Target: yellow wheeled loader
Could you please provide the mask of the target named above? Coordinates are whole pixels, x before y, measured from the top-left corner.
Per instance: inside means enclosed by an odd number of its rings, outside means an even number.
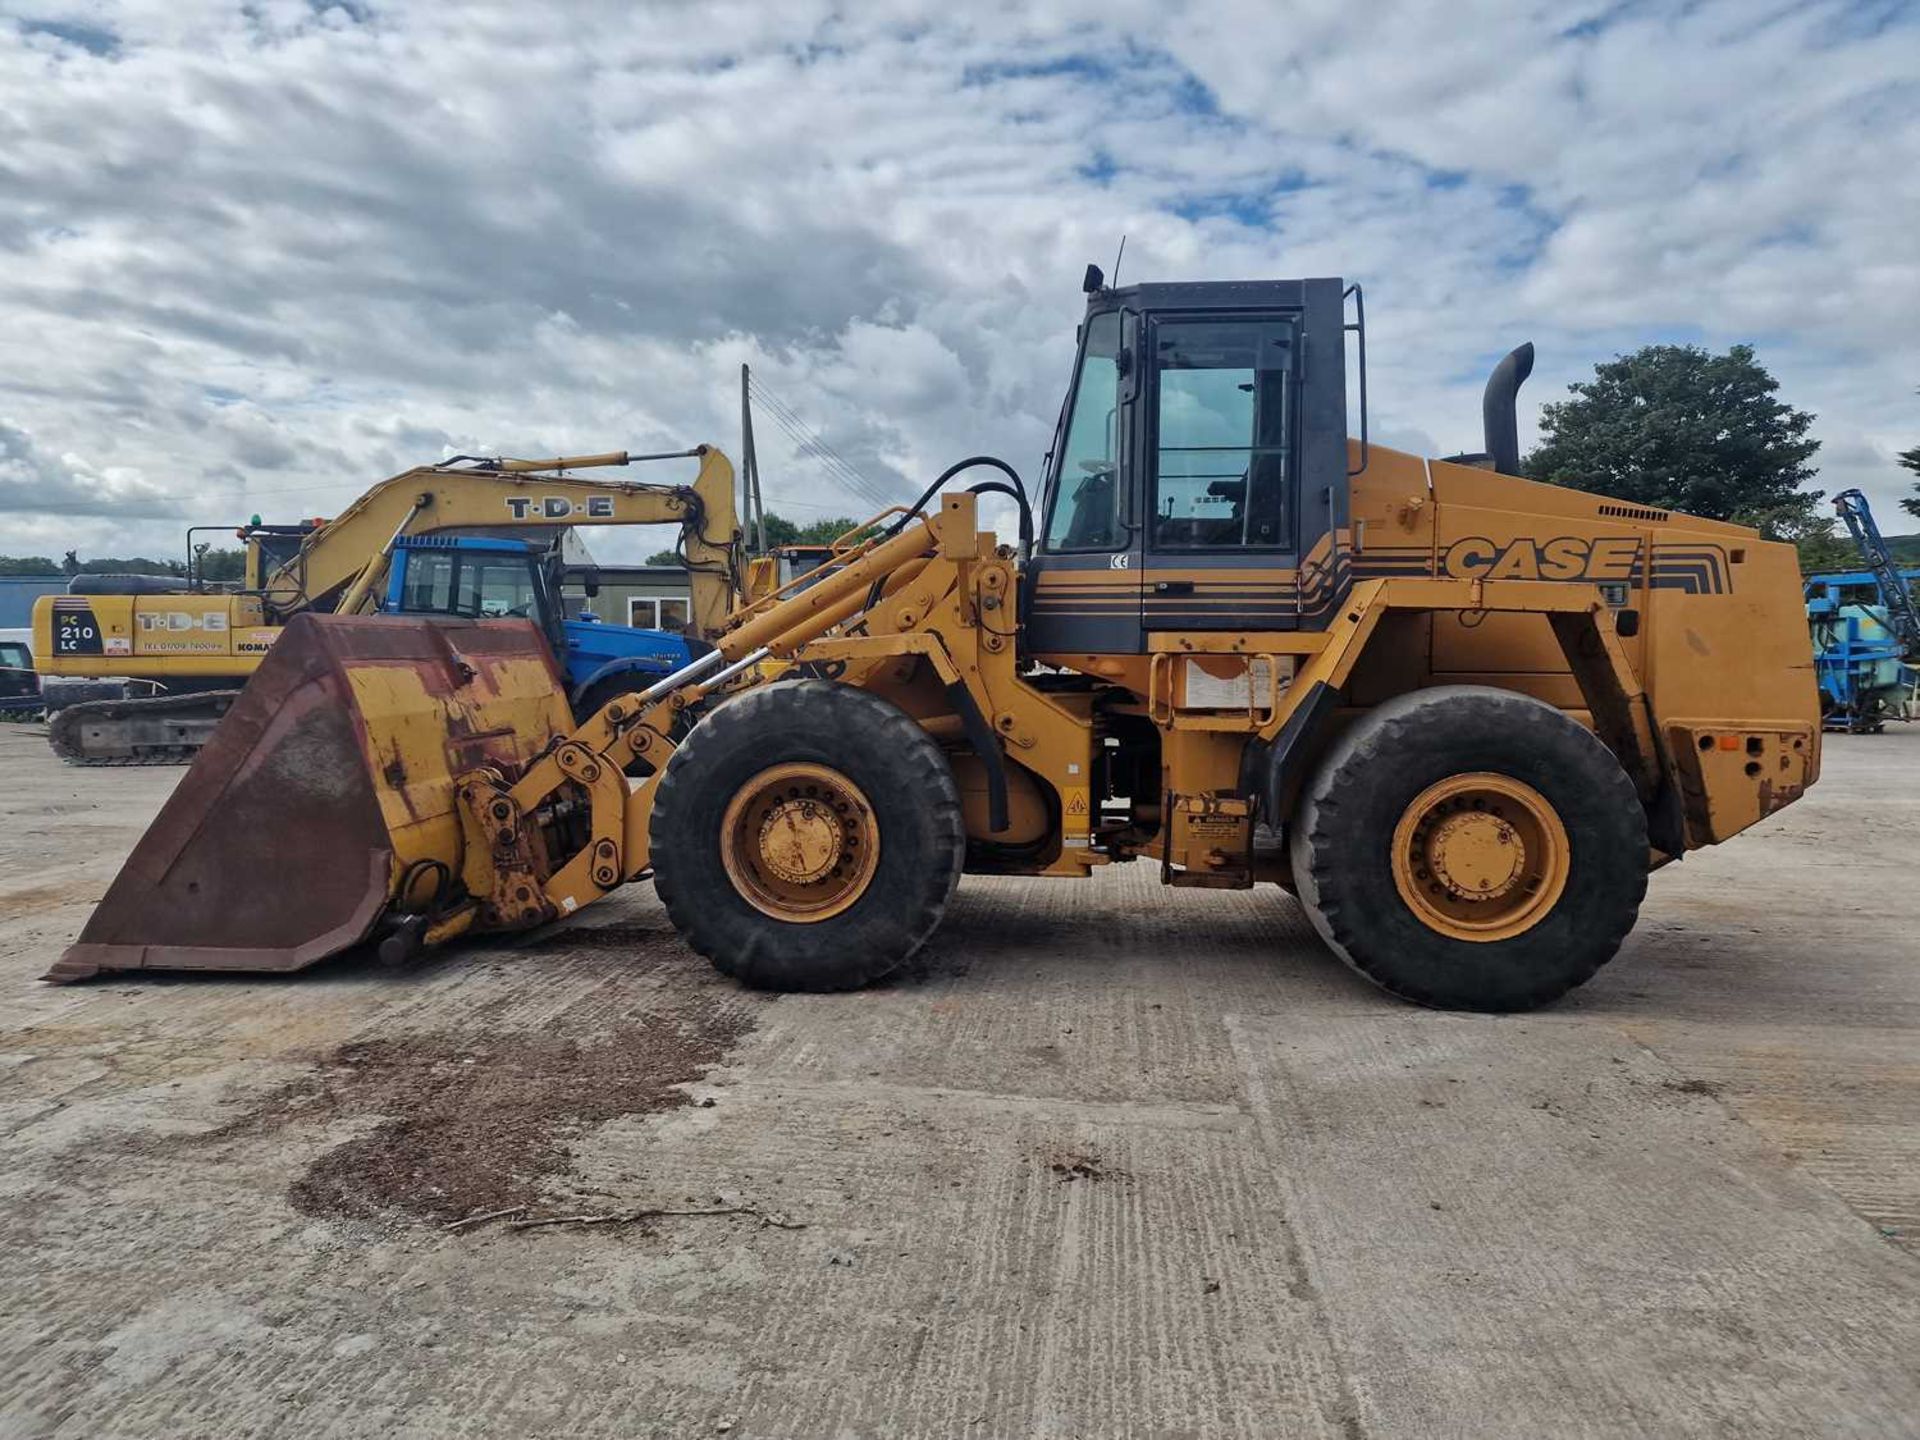
[[[733,613],[707,656],[574,726],[547,656],[524,623],[307,617],[295,620],[50,979],[145,967],[292,969],[369,939],[393,955],[468,933],[540,926],[648,874],[690,946],[745,983],[798,990],[856,987],[899,968],[933,932],[961,872],[1083,877],[1106,865],[1145,859],[1172,885],[1241,890],[1269,880],[1294,891],[1333,950],[1389,992],[1432,1005],[1508,1011],[1545,1003],[1591,976],[1629,933],[1652,868],[1729,837],[1797,798],[1818,775],[1819,714],[1793,550],[1744,529],[1518,479],[1513,396],[1531,361],[1525,346],[1497,368],[1486,395],[1487,454],[1427,460],[1369,443],[1361,296],[1336,280],[1106,286],[1092,269],[1078,358],[1036,507],[1003,462],[966,460],[815,571]],[[992,492],[1020,514],[1017,546],[978,529],[977,503]],[[1348,439],[1343,349],[1352,333],[1360,361],[1359,439]],[[958,491],[946,483],[984,465],[991,478]]]

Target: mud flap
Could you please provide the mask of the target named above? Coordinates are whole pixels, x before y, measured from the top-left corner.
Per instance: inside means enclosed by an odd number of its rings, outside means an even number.
[[[307,615],[290,623],[126,862],[75,943],[44,978],[63,983],[108,970],[169,969],[278,972],[302,969],[370,937],[408,867],[430,860],[462,873],[452,776],[485,764],[511,774],[570,727],[563,687],[543,638],[532,622]]]

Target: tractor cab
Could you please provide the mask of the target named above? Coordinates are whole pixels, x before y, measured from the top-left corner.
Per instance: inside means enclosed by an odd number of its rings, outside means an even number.
[[[1336,279],[1148,284],[1110,290],[1091,266],[1076,367],[1049,455],[1037,548],[1030,567],[1028,633],[1035,652],[1055,655],[1144,653],[1154,632],[1312,629],[1323,623],[1347,585],[1339,537],[1345,521],[1349,478],[1344,350],[1346,295],[1359,296]]]
[[[557,562],[545,548],[522,541],[465,536],[426,535],[400,538],[395,547],[381,613],[449,616],[470,619],[530,619],[538,625],[565,679],[572,705],[587,714],[615,694],[640,688],[693,659],[693,644],[680,634],[566,617],[559,595]]]

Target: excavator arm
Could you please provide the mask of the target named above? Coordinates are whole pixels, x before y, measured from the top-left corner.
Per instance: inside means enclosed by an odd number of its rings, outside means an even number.
[[[743,588],[732,464],[719,449],[704,445],[668,456],[637,456],[621,452],[540,460],[498,459],[417,467],[373,486],[341,514],[312,532],[294,556],[259,577],[269,611],[281,622],[307,610],[347,614],[369,612],[381,588],[395,543],[405,536],[450,529],[677,523],[681,528],[680,550],[690,578],[692,634],[705,639],[718,633]],[[684,486],[582,479],[565,472],[627,465],[639,461],[682,457],[700,460],[695,482]]]

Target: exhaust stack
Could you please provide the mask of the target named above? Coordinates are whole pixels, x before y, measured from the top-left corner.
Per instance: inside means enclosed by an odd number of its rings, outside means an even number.
[[[1517,429],[1516,398],[1518,390],[1532,372],[1535,349],[1530,341],[1514,349],[1497,364],[1489,378],[1483,396],[1483,428],[1485,449],[1498,473],[1518,476],[1520,462]]]

